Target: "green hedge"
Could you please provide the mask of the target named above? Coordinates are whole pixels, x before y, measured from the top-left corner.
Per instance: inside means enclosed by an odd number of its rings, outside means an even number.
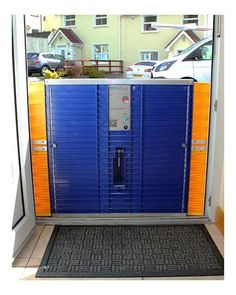
[[[106,76],[105,71],[99,70],[95,68],[91,67],[92,68],[88,68],[84,70],[84,74],[89,76],[91,78],[105,78]]]

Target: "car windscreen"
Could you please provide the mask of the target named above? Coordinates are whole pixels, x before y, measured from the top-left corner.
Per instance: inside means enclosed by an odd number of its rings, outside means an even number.
[[[37,53],[28,53],[27,56],[28,59],[33,59],[38,58],[39,54]]]
[[[155,62],[138,62],[134,65],[140,65],[149,66],[153,66],[157,63]]]
[[[189,47],[185,49],[178,54],[177,55],[177,56],[187,53],[191,50],[198,47],[199,46],[199,42],[195,43]]]

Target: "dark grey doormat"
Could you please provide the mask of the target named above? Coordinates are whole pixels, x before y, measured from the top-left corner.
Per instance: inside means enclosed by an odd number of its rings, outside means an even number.
[[[200,276],[223,275],[224,271],[224,261],[204,225],[169,225],[147,226],[130,226],[56,226],[52,235],[41,263],[36,275],[36,277],[52,278],[89,277],[145,277],[154,276],[158,277],[179,276]]]

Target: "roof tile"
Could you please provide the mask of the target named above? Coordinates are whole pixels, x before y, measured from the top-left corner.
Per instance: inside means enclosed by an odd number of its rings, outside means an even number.
[[[78,43],[83,44],[83,43],[75,33],[72,29],[62,28],[57,29],[60,30],[67,38],[70,42],[74,43]]]

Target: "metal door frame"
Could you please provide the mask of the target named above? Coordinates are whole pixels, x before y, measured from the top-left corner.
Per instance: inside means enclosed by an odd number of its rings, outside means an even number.
[[[25,32],[25,18],[21,15],[14,16],[12,18],[12,22],[13,46],[12,50],[13,66],[13,74],[15,98],[15,121],[18,139],[17,141],[18,147],[19,167],[22,186],[22,191],[24,207],[24,214],[12,230],[14,234],[13,258],[17,255],[30,237],[36,225],[34,207],[33,184],[31,164],[30,128],[29,123],[28,103],[27,99],[28,95],[27,88],[27,74],[26,55]]]
[[[208,221],[214,221],[215,208],[218,203],[218,197],[211,193],[219,181],[213,177],[214,171],[218,167],[214,167],[216,160],[216,156],[220,156],[215,154],[216,146],[215,148],[216,136],[223,136],[222,132],[217,130],[216,127],[217,118],[220,113],[219,109],[218,113],[214,111],[215,103],[218,99],[219,91],[218,83],[223,84],[220,81],[219,74],[223,61],[220,59],[222,58],[221,53],[223,42],[222,38],[224,33],[221,29],[221,22],[224,17],[219,15],[215,16],[214,31],[215,37],[213,41],[215,49],[215,53],[213,58],[212,79],[211,108],[214,110],[211,112],[210,125],[210,136],[209,140],[210,144],[208,156],[208,167],[206,197],[206,207],[205,216],[193,218],[193,217],[168,216],[165,220],[171,223],[177,223],[181,222],[192,223],[204,223]],[[70,220],[63,216],[59,217],[52,216],[51,218],[37,218],[35,222],[45,224],[57,224],[61,223],[65,224],[71,221],[79,224],[82,222],[87,222],[91,221],[98,222],[98,216],[94,216],[94,218],[76,217]],[[134,219],[139,223],[143,220],[158,223],[163,223],[163,216],[157,215],[155,216],[151,215],[149,216],[139,216],[135,219],[131,216],[127,216],[127,223]],[[35,223],[34,211],[32,206],[33,202],[33,194],[31,191],[27,198],[29,203],[27,207],[26,215],[31,219],[31,231],[34,227]],[[23,16],[17,16],[17,19],[22,19],[17,22],[18,36],[21,40],[24,35],[24,24],[22,20]],[[27,80],[25,76],[25,64],[23,68],[18,68],[17,76],[22,76],[21,80],[25,87],[27,87]],[[29,170],[28,173],[24,173],[24,177],[25,189],[27,184],[33,186],[32,181],[31,173]],[[21,60],[25,61],[25,51],[18,52],[17,60]],[[17,101],[23,111],[27,110],[27,106],[21,101]],[[107,222],[112,221],[113,217],[107,218],[102,217],[101,221],[105,221]],[[27,236],[23,235],[21,240],[22,244],[26,242]],[[208,201],[211,196],[214,206],[210,206]],[[20,41],[16,37],[16,46],[17,46]],[[125,219],[123,216],[120,216],[121,221]],[[28,230],[28,236],[31,233]],[[19,133],[20,138],[23,136]],[[223,153],[219,153],[221,157]],[[29,161],[28,157],[26,161]],[[25,169],[27,167],[21,167]]]

